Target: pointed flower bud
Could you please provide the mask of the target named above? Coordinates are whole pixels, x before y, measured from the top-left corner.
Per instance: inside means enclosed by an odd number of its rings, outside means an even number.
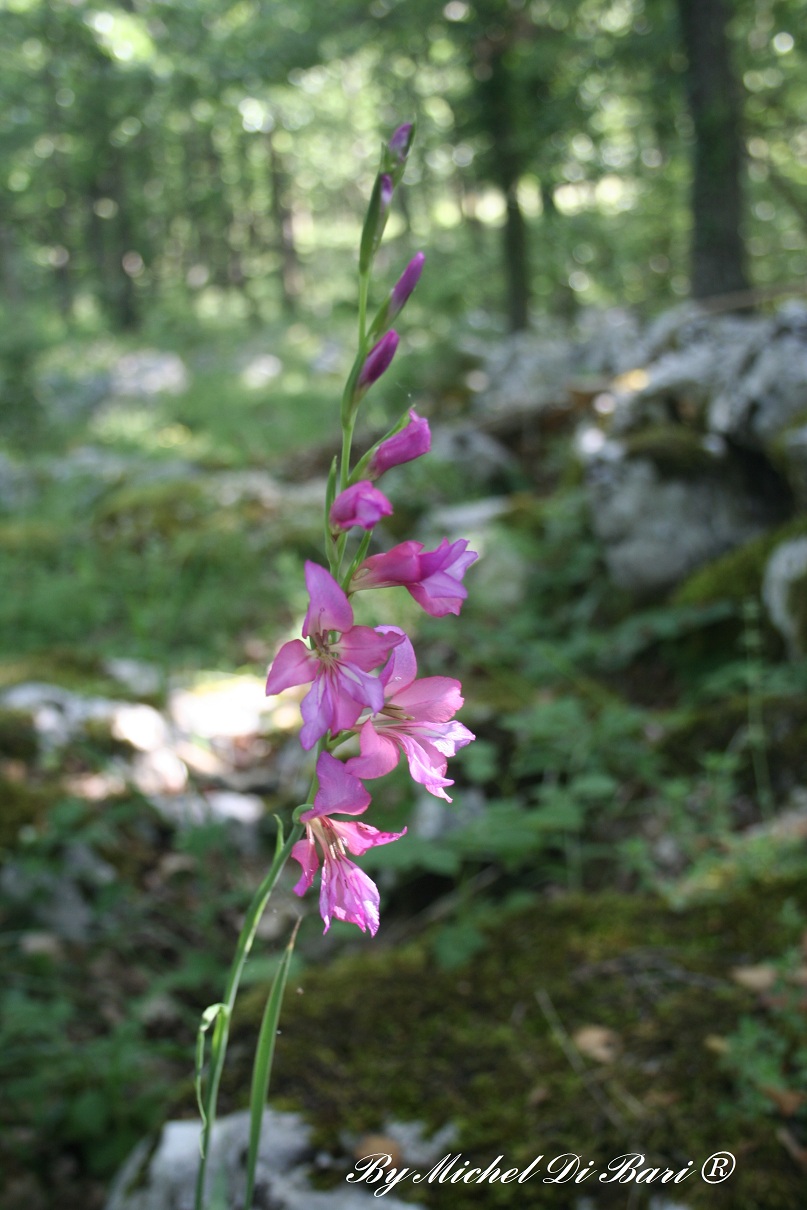
[[[371,531],[382,517],[391,515],[393,511],[392,506],[386,496],[368,480],[362,480],[344,490],[336,498],[329,512],[329,520],[331,528],[335,532],[347,530],[355,526]]]
[[[368,478],[373,481],[390,468],[410,461],[428,452],[430,448],[430,430],[427,420],[418,416],[414,409],[409,412],[410,420],[406,427],[381,443],[373,454],[367,467]]]
[[[395,130],[388,143],[388,148],[395,160],[399,163],[404,163],[411,145],[413,134],[413,123],[409,122],[401,125]]]
[[[386,317],[391,320],[397,316],[404,306],[413,292],[420,278],[425,260],[424,252],[418,252],[414,256],[393,288],[390,297],[389,309]]]
[[[381,215],[385,216],[388,210],[392,200],[394,189],[394,185],[391,176],[385,173],[379,177],[379,196]]]
[[[378,380],[387,369],[392,361],[399,342],[398,333],[391,329],[371,349],[360,372],[357,385],[357,394],[361,395],[374,383]]]

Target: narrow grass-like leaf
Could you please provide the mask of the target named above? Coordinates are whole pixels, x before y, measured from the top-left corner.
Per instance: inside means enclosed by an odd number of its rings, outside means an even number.
[[[204,1130],[206,1123],[207,1117],[202,1088],[202,1084],[205,1050],[205,1037],[208,1030],[215,1022],[222,1011],[226,1011],[226,1006],[221,1003],[216,1003],[204,1009],[197,1033],[195,1068],[195,1086],[197,1102]],[[204,1155],[204,1133],[200,1141],[201,1154]]]
[[[264,1108],[267,1100],[279,1018],[296,937],[300,922],[298,919],[274,978],[263,1015],[254,1062],[250,1099],[250,1134],[247,1164],[247,1181],[245,1201],[245,1210],[251,1208]]]

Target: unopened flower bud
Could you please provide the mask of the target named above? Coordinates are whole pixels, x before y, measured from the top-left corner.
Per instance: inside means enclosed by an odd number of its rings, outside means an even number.
[[[425,260],[424,252],[418,252],[412,259],[395,285],[391,293],[387,316],[389,320],[394,319],[399,313],[408,300],[415,288],[420,278]]]
[[[380,378],[390,365],[395,354],[399,341],[398,333],[391,329],[371,349],[360,372],[357,384],[357,393],[361,394]]]
[[[370,479],[375,479],[392,467],[408,462],[428,452],[430,448],[430,430],[427,420],[418,416],[413,408],[410,412],[410,423],[403,429],[381,443],[373,454],[367,467],[367,474]]]
[[[370,530],[384,517],[392,514],[392,506],[386,496],[368,480],[362,480],[344,490],[336,498],[329,512],[329,522],[333,531],[347,530],[355,526]]]
[[[404,163],[411,145],[413,134],[413,123],[408,122],[401,125],[395,130],[388,143],[388,149],[398,163]]]

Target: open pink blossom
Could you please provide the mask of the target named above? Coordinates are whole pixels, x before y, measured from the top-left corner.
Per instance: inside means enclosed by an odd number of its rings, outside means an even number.
[[[368,530],[372,529],[382,517],[391,515],[393,511],[391,503],[383,493],[368,480],[362,480],[347,488],[336,497],[329,513],[329,520],[332,530],[347,530],[355,526]]]
[[[346,768],[357,776],[370,779],[382,776],[397,766],[401,753],[405,753],[412,778],[434,795],[451,801],[444,789],[454,783],[446,778],[447,758],[476,738],[463,724],[451,720],[463,703],[460,681],[440,676],[417,679],[417,664],[411,641],[395,627],[382,627],[383,632],[402,634],[402,639],[379,676],[384,688],[384,704],[381,711],[373,713],[359,728],[361,755],[346,761]]]
[[[385,553],[369,557],[356,570],[350,583],[350,591],[403,585],[428,614],[437,617],[459,613],[467,592],[461,581],[467,568],[478,558],[478,553],[468,550],[468,540],[461,539],[451,543],[446,539],[433,551],[425,551],[422,543],[412,540],[400,544]]]
[[[368,627],[353,625],[353,611],[344,592],[325,569],[311,562],[305,562],[305,575],[310,601],[302,630],[303,638],[311,638],[311,647],[299,639],[283,644],[268,673],[266,694],[275,694],[292,686],[314,683],[300,706],[304,722],[300,735],[301,745],[308,751],[329,730],[333,733],[352,728],[364,708],[380,709],[383,703],[383,686],[377,677],[369,674],[386,660],[392,647],[401,641],[399,635],[383,634]],[[331,632],[337,632],[336,639],[331,639]]]
[[[410,420],[406,427],[380,443],[372,455],[366,471],[370,480],[374,480],[391,468],[419,457],[429,451],[431,442],[429,425],[426,419],[418,416],[413,408],[409,414]]]
[[[312,808],[300,817],[306,828],[306,836],[294,845],[291,855],[302,866],[302,875],[293,889],[300,896],[310,887],[321,864],[320,912],[327,931],[333,918],[354,924],[374,935],[379,926],[379,892],[371,879],[347,857],[347,851],[359,856],[375,845],[390,843],[406,833],[384,833],[364,823],[332,819],[332,813],[359,815],[370,803],[370,796],[357,777],[350,773],[343,764],[326,752],[322,752],[316,762],[319,785]]]

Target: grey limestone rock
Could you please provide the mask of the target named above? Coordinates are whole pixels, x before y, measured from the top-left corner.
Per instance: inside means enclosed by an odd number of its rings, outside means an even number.
[[[612,579],[620,587],[644,597],[662,593],[683,579],[689,572],[764,531],[770,522],[765,508],[729,477],[706,475],[700,478],[679,479],[663,477],[649,458],[612,458],[589,461],[587,479],[592,525],[605,546],[605,557]]]
[[[797,658],[807,653],[807,635],[802,618],[807,615],[804,600],[807,595],[807,537],[798,537],[786,541],[777,546],[769,558],[763,576],[762,597],[771,622],[783,637],[791,657]]]
[[[252,1210],[367,1210],[377,1202],[365,1187],[346,1183],[326,1192],[313,1189],[308,1175],[313,1157],[310,1140],[310,1129],[297,1113],[281,1113],[266,1109],[264,1115]],[[196,1175],[198,1167],[200,1125],[198,1121],[175,1121],[165,1124],[156,1145],[147,1139],[138,1145],[116,1177],[105,1210],[193,1210]],[[244,1210],[245,1166],[249,1134],[249,1113],[241,1112],[219,1119],[214,1128],[208,1165],[208,1205],[223,1210]],[[388,1210],[411,1210],[412,1205],[388,1195],[384,1198]]]

